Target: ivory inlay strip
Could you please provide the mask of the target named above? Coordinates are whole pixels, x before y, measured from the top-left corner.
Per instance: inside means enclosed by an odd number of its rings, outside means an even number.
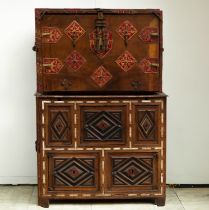
[[[77,138],[77,128],[74,128],[74,136],[76,140]]]
[[[108,101],[98,101],[98,103],[108,103]]]
[[[42,101],[42,109],[43,111],[45,107],[45,103],[51,103],[51,101]]]
[[[45,184],[46,180],[45,175],[44,173],[42,179],[43,177],[43,184]]]
[[[54,101],[54,103],[64,103],[64,101]]]
[[[138,148],[121,148],[124,150],[138,150]]]
[[[45,122],[45,118],[43,113],[42,115],[42,122],[43,126]]]
[[[112,101],[109,103],[120,103],[120,101]]]
[[[74,123],[76,126],[77,122],[77,116],[78,115],[74,114]]]
[[[42,139],[46,138],[45,137],[45,132],[43,126],[42,128]]]
[[[113,150],[120,150],[122,148],[118,147],[120,148],[113,148]]]
[[[161,113],[161,124],[165,123],[164,122],[164,115],[165,114]]]
[[[140,102],[145,103],[150,103],[152,101],[150,100],[143,100]]]
[[[97,103],[95,101],[87,101],[85,102],[90,104]]]
[[[128,196],[137,196],[137,194],[128,194]]]
[[[133,128],[129,127],[129,136],[131,139],[132,135],[132,129]]]

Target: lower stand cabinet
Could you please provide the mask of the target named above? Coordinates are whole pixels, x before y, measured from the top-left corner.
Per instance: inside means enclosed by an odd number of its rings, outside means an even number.
[[[37,95],[37,140],[36,145],[38,160],[38,204],[43,207],[48,207],[50,200],[60,199],[64,200],[77,199],[87,200],[94,199],[152,199],[159,206],[164,205],[165,201],[165,182],[166,176],[165,172],[166,162],[166,97],[163,93],[154,95],[120,96],[47,96]]]

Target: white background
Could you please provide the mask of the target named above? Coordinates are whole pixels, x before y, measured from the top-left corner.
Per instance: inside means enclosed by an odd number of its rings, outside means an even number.
[[[0,184],[13,183],[11,184],[24,183],[36,183],[36,164],[35,141],[36,137],[35,118],[35,99],[34,94],[36,87],[35,53],[31,49],[34,43],[34,8],[38,7],[59,8],[150,8],[161,8],[164,12],[164,60],[163,83],[164,91],[169,95],[168,102],[168,133],[167,156],[167,183],[209,183],[209,93],[209,0],[139,0],[55,0],[21,0],[13,1],[0,1],[0,94],[1,98],[0,105]]]

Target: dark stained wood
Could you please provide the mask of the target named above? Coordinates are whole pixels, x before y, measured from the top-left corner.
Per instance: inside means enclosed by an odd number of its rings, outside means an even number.
[[[155,204],[158,206],[165,206],[165,197],[161,198],[158,198],[154,200]]]

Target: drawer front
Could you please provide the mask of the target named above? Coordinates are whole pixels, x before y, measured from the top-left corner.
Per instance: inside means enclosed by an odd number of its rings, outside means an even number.
[[[159,163],[160,158],[158,152],[108,152],[106,155],[106,166],[105,170],[106,180],[106,190],[117,193],[125,192],[132,193],[136,193],[142,191],[158,191],[160,187],[159,188],[160,178],[160,161]]]
[[[82,153],[74,152],[68,153],[47,153],[48,159],[48,191],[90,191],[95,192],[99,190],[99,153],[97,152]]]
[[[38,92],[49,92],[56,91],[60,92],[79,91],[105,91],[109,92],[116,91],[161,91],[162,63],[162,15],[160,10],[129,10],[125,11],[113,10],[104,10],[99,12],[96,10],[39,10],[36,11],[36,34],[37,58]]]

